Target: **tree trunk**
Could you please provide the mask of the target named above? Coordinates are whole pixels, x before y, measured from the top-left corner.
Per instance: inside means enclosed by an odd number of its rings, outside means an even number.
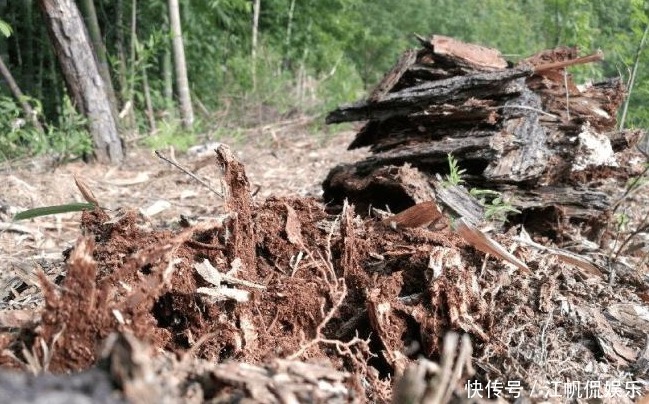
[[[104,81],[105,87],[112,106],[113,108],[117,108],[117,102],[109,69],[105,45],[103,41],[94,4],[94,0],[81,0],[79,2],[88,30],[97,59],[99,71]],[[116,115],[114,109],[113,114]]]
[[[260,7],[260,0],[253,0],[253,10],[252,33],[252,47],[251,51],[252,65],[252,73],[253,89],[256,89],[257,80],[256,79],[256,64],[257,56],[258,34],[258,27]]]
[[[24,64],[23,64],[20,77],[23,84],[23,87],[29,94],[33,94],[34,78],[35,71],[34,54],[34,39],[33,32],[36,27],[34,24],[32,8],[32,1],[23,1],[23,8],[22,12],[24,20],[24,26],[20,28],[24,33],[20,47],[24,49]]]
[[[169,0],[168,2],[170,21],[170,27],[173,40],[173,51],[176,79],[177,90],[180,103],[180,109],[181,119],[183,127],[187,129],[191,127],[194,119],[189,88],[182,35],[178,0]]]
[[[170,48],[170,44],[167,42],[165,42],[165,49],[162,58],[162,73],[164,86],[163,95],[164,93],[165,107],[169,114],[175,115],[174,111],[173,96],[173,83],[172,60],[172,52]]]
[[[88,127],[94,143],[95,155],[100,162],[106,162],[117,163],[123,161],[124,155],[115,120],[103,80],[100,75],[97,63],[90,44],[89,38],[80,13],[73,0],[39,0],[39,4],[43,12],[45,23],[66,82],[66,86],[76,107],[88,120]]]
[[[137,137],[139,130],[135,113],[135,87],[137,62],[136,57],[136,51],[138,39],[137,36],[137,0],[132,0],[131,3],[130,38],[130,64],[128,76],[129,78],[128,82],[129,84],[128,98],[126,103],[130,106],[128,115],[130,123],[131,133],[132,136]]]
[[[34,127],[41,132],[43,132],[43,129],[38,120],[36,113],[31,107],[28,102],[25,101],[25,98],[22,92],[13,78],[13,77],[0,56],[0,76],[4,79],[8,86],[12,94],[20,105],[27,119],[33,123]]]

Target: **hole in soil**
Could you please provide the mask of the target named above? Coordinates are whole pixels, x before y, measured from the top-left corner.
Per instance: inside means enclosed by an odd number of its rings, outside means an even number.
[[[234,351],[234,347],[228,344],[229,345],[224,346],[219,352],[219,362],[223,362],[224,361],[232,358]]]
[[[547,207],[542,209],[525,209],[518,215],[514,215],[510,217],[509,222],[510,225],[523,224],[528,233],[534,234],[554,240],[557,238],[557,234],[555,230],[563,215],[558,210],[553,207]]]
[[[188,322],[186,316],[181,308],[183,307],[188,308],[187,300],[188,296],[182,295],[175,295],[171,293],[166,293],[159,298],[155,303],[152,309],[152,313],[157,322],[157,326],[161,328],[166,328],[171,330],[175,333],[179,333],[185,330]]]
[[[411,359],[416,359],[421,350],[422,344],[419,337],[421,333],[420,325],[414,319],[409,316],[404,316],[404,320],[406,321],[407,327],[402,334],[401,338],[406,348],[405,354]]]
[[[282,331],[286,333],[290,333],[293,331],[294,327],[294,326],[291,322],[283,320],[282,320],[278,323],[280,323],[280,327]]]
[[[399,298],[421,293],[426,289],[424,273],[427,267],[426,263],[424,263],[422,259],[421,265],[418,263],[410,263],[407,268],[402,271],[402,277],[403,283],[399,294]]]
[[[151,274],[152,264],[148,263],[149,264],[145,264],[140,270],[141,273],[145,275],[147,275]]]

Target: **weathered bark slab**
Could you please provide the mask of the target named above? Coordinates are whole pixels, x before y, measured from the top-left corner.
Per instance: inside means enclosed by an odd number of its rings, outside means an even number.
[[[401,78],[405,72],[407,70],[415,63],[417,54],[416,50],[409,49],[401,55],[394,67],[384,76],[382,80],[372,92],[368,98],[368,102],[377,102],[384,98],[385,95],[390,92]]]
[[[500,117],[495,100],[484,100],[470,99],[459,105],[446,104],[430,108],[425,111],[405,116],[392,117],[384,121],[373,120],[367,123],[359,132],[349,147],[350,150],[366,146],[370,146],[373,152],[383,151],[413,141],[427,141],[436,140],[446,137],[455,137],[472,136],[472,132],[478,131],[490,126],[495,126]]]
[[[596,190],[588,189],[576,189],[572,187],[547,186],[528,190],[522,190],[518,188],[508,187],[504,187],[501,189],[505,194],[510,196],[512,201],[513,206],[521,210],[543,209],[552,206],[559,208],[565,216],[575,219],[588,219],[599,216],[602,212],[611,207],[611,197],[605,193]]]
[[[497,151],[497,157],[491,160],[483,174],[488,181],[508,183],[514,183],[529,182],[540,178],[546,169],[550,152],[546,147],[547,135],[546,131],[539,121],[539,111],[541,107],[541,97],[529,90],[525,90],[520,96],[507,102],[505,105],[520,108],[505,108],[504,113],[504,120],[503,129],[491,139],[490,146]]]
[[[367,172],[385,165],[400,165],[407,162],[417,167],[435,166],[442,164],[447,164],[449,154],[451,154],[459,160],[473,160],[490,161],[498,156],[498,150],[494,149],[491,144],[491,136],[484,136],[484,133],[490,132],[480,132],[481,136],[474,136],[459,138],[445,138],[437,142],[408,145],[384,152],[378,153],[356,164],[360,171]]]
[[[533,73],[531,67],[523,67],[515,69],[486,73],[478,73],[471,75],[454,77],[424,84],[387,95],[381,101],[374,103],[365,101],[341,107],[331,112],[326,118],[326,124],[376,119],[381,120],[400,115],[406,115],[424,110],[434,104],[441,104],[449,102],[461,102],[471,98],[500,98],[515,95],[523,91],[524,85],[514,79],[529,76]]]
[[[479,71],[492,71],[505,69],[508,65],[506,61],[498,50],[474,44],[466,43],[453,38],[441,35],[434,35],[430,40],[417,36],[421,44],[434,52],[436,58],[443,62],[451,65],[464,67]]]

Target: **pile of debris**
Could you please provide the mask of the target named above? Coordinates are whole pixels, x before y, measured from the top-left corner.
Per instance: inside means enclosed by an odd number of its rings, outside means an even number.
[[[624,86],[618,78],[581,86],[576,85],[565,67],[602,60],[601,52],[579,58],[577,48],[563,47],[538,53],[513,65],[504,60],[499,51],[441,36],[428,39],[417,37],[423,48],[416,50],[407,50],[366,100],[334,110],[327,117],[327,123],[367,121],[350,145],[350,149],[369,146],[373,156],[354,164],[335,166],[323,184],[325,201],[339,203],[346,197],[362,211],[371,206],[399,211],[418,203],[439,197],[439,174],[449,174],[449,154],[459,165],[466,188],[495,190],[513,207],[509,221],[525,223],[528,229],[555,239],[563,235],[565,221],[583,224],[592,239],[598,239],[607,220],[606,213],[616,196],[600,190],[602,179],[629,177],[628,166],[619,162],[628,160],[641,136],[641,131],[616,130],[616,114],[625,95]]]

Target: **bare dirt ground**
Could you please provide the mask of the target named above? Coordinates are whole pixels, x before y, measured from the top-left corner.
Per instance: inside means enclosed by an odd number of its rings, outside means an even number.
[[[6,222],[18,211],[38,207],[84,201],[74,181],[75,175],[87,184],[104,207],[110,209],[143,209],[160,207],[161,212],[149,217],[152,226],[167,226],[182,215],[191,218],[207,217],[222,213],[223,200],[198,182],[159,158],[152,151],[139,148],[129,151],[126,163],[119,167],[114,167],[76,162],[55,167],[47,158],[6,167],[0,172],[4,189],[0,197],[0,217]],[[357,159],[366,154],[362,151],[349,152],[344,149],[354,136],[353,130],[326,137],[304,133],[293,133],[276,136],[265,133],[243,140],[222,140],[231,146],[237,157],[245,164],[255,198],[259,200],[272,196],[318,197],[322,195],[321,184],[331,167],[338,163]],[[0,232],[1,266],[22,265],[36,258],[60,259],[60,252],[74,244],[79,235],[79,212],[38,218],[25,225],[24,232]],[[213,160],[214,150],[219,143],[209,143],[195,152],[177,155],[177,161],[207,180],[218,190],[222,188],[220,171]],[[174,154],[169,150],[160,150],[165,156]]]
[[[605,402],[633,402],[646,392],[649,357],[645,339],[648,321],[642,311],[649,298],[646,263],[630,256],[630,265],[617,267],[615,275],[575,267],[547,251],[533,249],[515,240],[516,230],[492,237],[529,265],[529,273],[484,255],[466,243],[447,223],[428,228],[394,229],[374,217],[360,218],[350,205],[332,214],[319,198],[321,182],[334,164],[358,159],[365,153],[344,151],[355,132],[346,132],[327,139],[293,133],[229,144],[232,154],[178,155],[176,159],[228,195],[224,200],[144,149],[131,151],[127,164],[118,168],[73,163],[55,168],[33,166],[3,170],[0,218],[5,223],[21,209],[82,200],[74,183],[74,175],[83,180],[106,210],[44,217],[9,226],[1,232],[0,363],[4,368],[60,373],[86,371],[66,379],[37,379],[49,391],[89,385],[83,394],[100,403],[123,398],[133,402],[206,402],[387,402],[467,402],[500,396],[500,400],[513,401],[519,396],[535,402],[598,399]],[[646,192],[634,195],[637,213],[649,202]],[[0,392],[12,391],[0,382]]]

